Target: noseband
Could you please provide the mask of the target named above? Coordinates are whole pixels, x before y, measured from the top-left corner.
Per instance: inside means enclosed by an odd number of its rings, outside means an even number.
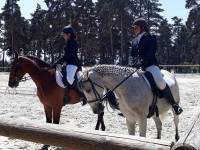
[[[19,82],[24,82],[30,79],[32,78],[30,76],[26,77],[24,77],[20,78],[16,75],[16,81]],[[15,75],[16,73],[17,74],[18,69],[21,68],[20,64],[18,62],[16,65],[15,71]]]

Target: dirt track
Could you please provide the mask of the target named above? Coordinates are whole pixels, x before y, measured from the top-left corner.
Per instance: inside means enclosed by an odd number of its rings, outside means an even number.
[[[42,105],[34,94],[36,91],[35,86],[32,81],[28,81],[24,83],[21,83],[19,87],[15,90],[4,90],[7,86],[8,78],[8,73],[0,73],[0,111],[0,116],[7,116],[15,118],[27,118],[39,122],[45,122],[45,117]],[[199,106],[200,90],[200,74],[176,74],[177,79],[179,84],[181,100],[181,106],[183,107],[184,111],[180,118],[180,135],[182,135],[187,127],[191,122],[196,110],[197,106]],[[74,105],[69,105],[64,107],[62,111],[61,121],[60,123],[65,125],[74,127],[87,129],[88,131],[93,130],[95,125],[97,116],[93,114],[89,106],[81,106],[81,104],[76,104]],[[127,128],[125,123],[125,119],[117,115],[118,112],[112,112],[112,110],[108,111],[106,110],[105,116],[106,132],[114,133],[127,134]],[[0,136],[0,150],[6,150],[10,149],[17,150],[21,149],[32,150],[36,150],[40,148],[42,144],[38,144],[9,138]],[[170,110],[167,116],[163,122],[162,139],[167,140],[174,139],[174,128],[172,114]],[[154,123],[151,118],[148,122],[148,126],[147,137],[154,138],[156,137],[156,131]],[[16,92],[31,93],[33,94],[29,95],[21,95],[19,94],[15,95]],[[50,150],[61,150],[61,148],[51,147]]]

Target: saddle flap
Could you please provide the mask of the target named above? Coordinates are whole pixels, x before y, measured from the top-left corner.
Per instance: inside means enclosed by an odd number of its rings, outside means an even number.
[[[148,71],[147,70],[144,74],[144,75],[148,81],[151,87],[152,92],[156,95],[161,98],[163,97],[163,93],[162,92],[157,86],[152,74]]]

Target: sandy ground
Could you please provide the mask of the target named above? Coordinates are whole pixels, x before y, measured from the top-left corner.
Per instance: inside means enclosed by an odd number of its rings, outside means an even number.
[[[32,81],[28,81],[21,83],[19,87],[15,90],[10,89],[6,90],[8,81],[8,73],[0,73],[0,116],[6,116],[14,118],[25,118],[42,123],[45,122],[45,116],[43,110],[43,106],[35,95],[36,91],[35,85]],[[180,121],[179,128],[180,136],[184,134],[185,130],[192,121],[194,115],[199,105],[200,91],[200,74],[176,74],[177,79],[179,84],[181,100],[181,106],[183,107],[184,111],[180,117]],[[78,128],[83,128],[89,131],[93,130],[95,126],[97,116],[93,114],[89,106],[90,105],[82,106],[79,103],[74,105],[69,105],[64,107],[62,111],[61,120],[60,124],[68,126],[72,126]],[[124,118],[117,115],[118,112],[114,112],[111,110],[106,110],[105,116],[106,132],[113,133],[128,134],[126,124]],[[29,150],[39,150],[42,145],[34,143],[0,136],[0,150],[11,150],[9,149],[18,150],[24,149]],[[163,122],[162,139],[167,140],[174,139],[174,127],[172,115],[172,111],[169,111],[168,114]],[[148,119],[148,126],[147,137],[152,138],[156,138],[156,131],[154,123],[152,119]],[[33,93],[33,95],[26,95],[14,94],[19,92],[26,93]],[[58,148],[51,146],[50,150],[62,150],[62,148]]]

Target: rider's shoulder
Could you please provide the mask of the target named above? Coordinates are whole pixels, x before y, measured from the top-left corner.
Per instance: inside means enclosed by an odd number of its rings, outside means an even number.
[[[150,33],[146,33],[143,35],[143,39],[148,40],[154,40],[152,41],[156,40],[156,35]]]

